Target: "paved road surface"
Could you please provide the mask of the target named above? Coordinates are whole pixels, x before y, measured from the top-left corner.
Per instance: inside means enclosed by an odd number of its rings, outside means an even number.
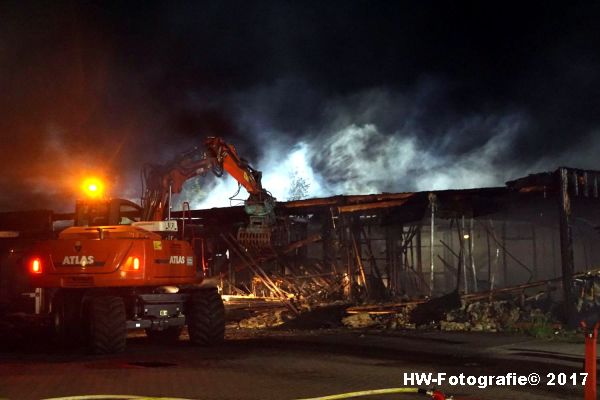
[[[0,349],[0,398],[23,400],[86,394],[120,394],[175,397],[206,400],[229,399],[268,399],[287,400],[360,390],[403,386],[403,373],[408,372],[445,372],[449,374],[496,375],[511,372],[524,373],[577,372],[581,370],[581,345],[560,348],[551,343],[543,345],[522,337],[494,335],[442,334],[409,333],[392,336],[376,333],[360,333],[342,330],[332,331],[269,332],[229,330],[227,343],[218,348],[207,349],[190,346],[183,335],[179,342],[167,345],[152,343],[142,334],[129,335],[127,352],[118,355],[94,356],[75,351],[69,353],[59,352],[47,344],[43,336],[36,339],[26,338],[14,343],[5,343]],[[565,388],[547,387],[543,385],[536,387],[499,387],[483,389],[443,386],[444,391],[471,399],[516,399],[583,398],[583,388],[570,386]],[[389,395],[370,398],[383,399],[415,399],[424,397],[413,395]]]

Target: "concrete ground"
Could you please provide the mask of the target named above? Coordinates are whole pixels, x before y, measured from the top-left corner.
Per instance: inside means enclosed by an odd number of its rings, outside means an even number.
[[[583,399],[583,386],[547,386],[547,373],[571,375],[583,371],[583,345],[539,340],[517,335],[413,331],[388,333],[373,331],[326,330],[312,331],[267,331],[228,329],[226,343],[217,348],[200,348],[190,346],[184,334],[176,344],[157,344],[148,340],[143,333],[132,333],[128,339],[128,348],[124,354],[104,356],[86,355],[79,349],[67,353],[56,350],[43,335],[23,335],[17,340],[5,340],[0,348],[0,398],[22,400],[91,394],[138,395],[210,400],[225,399],[269,399],[288,400],[362,390],[404,386],[404,374],[414,372],[444,372],[450,375],[500,375],[512,372],[526,375],[539,373],[543,381],[537,386],[477,387],[441,385],[440,389],[458,399]],[[416,399],[424,396],[398,394],[368,397],[374,399]]]

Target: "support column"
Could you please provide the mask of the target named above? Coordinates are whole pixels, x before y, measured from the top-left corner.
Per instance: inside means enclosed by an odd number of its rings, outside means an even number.
[[[474,220],[471,216],[469,227],[469,260],[471,267],[473,279],[473,291],[476,292],[478,291],[478,284],[477,269],[475,264],[474,253],[474,245],[475,247],[474,238]]]
[[[430,232],[430,292],[430,296],[432,296],[434,291],[435,271],[434,255],[435,233],[435,222],[436,202],[436,198],[435,194],[431,193],[429,195],[429,202],[431,211]]]
[[[492,270],[491,251],[490,234],[488,229],[486,229],[486,235],[487,253],[488,275],[487,273],[488,289],[492,291]],[[491,224],[491,219],[490,221],[490,226]]]
[[[533,281],[538,280],[540,275],[538,269],[537,245],[537,241],[535,225],[533,221],[531,224],[532,246],[532,259]]]
[[[461,225],[459,238],[460,240],[461,256],[461,260],[463,268],[463,275],[464,293],[467,294],[469,293],[468,277],[467,262],[467,251],[465,248],[465,243],[466,237],[465,239],[466,234],[465,217],[466,216],[462,215],[461,220]]]
[[[416,249],[416,268],[418,273],[422,275],[423,271],[422,258],[422,250],[421,229],[421,225],[419,225],[418,229],[417,229],[415,238],[416,242],[415,245]]]
[[[574,260],[572,231],[570,223],[571,211],[571,203],[568,188],[568,170],[565,168],[559,168],[560,197],[559,199],[560,233],[561,262],[562,272],[563,295],[565,304],[565,321],[568,321],[571,316],[575,314],[575,301],[572,290],[572,278],[574,271]]]
[[[351,254],[351,243],[348,239],[349,235],[347,219],[345,215],[341,215],[337,218],[337,222],[335,225],[335,231],[337,232],[337,236],[341,268],[344,269],[345,276],[344,283],[344,295],[348,301],[353,301],[353,288],[354,284],[353,267],[354,263]]]
[[[503,283],[504,287],[509,287],[508,276],[508,272],[507,253],[506,248],[507,250],[507,243],[506,239],[507,235],[507,227],[506,214],[502,223],[502,245],[503,251],[502,250],[503,273]]]
[[[321,221],[322,251],[322,259],[323,263],[326,268],[335,268],[335,272],[338,272],[337,265],[337,256],[335,248],[332,245],[332,233],[335,228],[333,225],[333,220],[328,213],[324,213],[321,217]]]
[[[390,226],[386,225],[384,229],[385,237],[385,252],[386,258],[385,267],[385,271],[387,282],[387,288],[388,292],[393,296],[395,294],[392,279],[392,275],[394,259],[393,254],[393,248],[392,229]]]

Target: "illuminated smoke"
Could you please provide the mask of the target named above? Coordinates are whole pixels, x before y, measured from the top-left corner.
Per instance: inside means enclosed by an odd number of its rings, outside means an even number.
[[[527,162],[521,162],[522,156],[516,153],[516,144],[531,127],[531,119],[525,112],[515,112],[464,115],[446,111],[438,106],[446,104],[443,86],[431,81],[422,83],[403,94],[377,89],[334,98],[321,103],[322,113],[317,113],[301,101],[292,105],[284,101],[290,92],[299,93],[303,87],[295,81],[288,83],[280,81],[274,86],[246,92],[232,98],[238,112],[237,124],[247,131],[250,142],[243,144],[261,153],[251,164],[263,172],[263,186],[280,201],[290,200],[295,184],[300,178],[304,184],[304,198],[388,192],[403,192],[503,186],[506,181],[532,173],[557,169],[561,165],[594,169],[596,165],[597,135],[591,134],[572,149]],[[240,204],[249,194],[242,188],[235,202],[228,199],[237,191],[237,182],[230,177],[216,178],[210,176],[189,182],[179,199],[189,199],[192,208],[223,207]],[[308,104],[319,103],[323,97],[311,88],[297,96]],[[297,111],[294,121],[308,121],[302,125],[289,124],[289,115],[282,116],[290,106]],[[234,143],[243,157],[247,154],[242,147]]]
[[[263,171],[263,185],[279,200],[288,200],[294,176],[301,178],[308,184],[306,197],[321,197],[342,194],[358,194],[482,187],[500,185],[514,174],[510,169],[497,169],[497,163],[507,156],[511,141],[519,126],[518,120],[508,118],[498,126],[498,132],[481,146],[461,155],[451,155],[437,154],[431,149],[419,145],[416,136],[383,135],[373,123],[361,126],[350,125],[331,134],[300,143],[289,149],[271,147],[257,165]],[[223,207],[231,204],[228,199],[236,190],[237,184],[231,177],[223,177],[209,190],[205,199],[191,202],[193,208]],[[242,189],[239,199],[247,198],[247,193]]]
[[[307,197],[316,197],[331,193],[323,188],[321,182],[322,178],[310,167],[309,156],[309,146],[302,142],[286,152],[279,148],[270,147],[257,166],[263,173],[262,184],[277,199],[281,201],[288,200],[294,181],[294,177],[300,177],[308,183]],[[181,198],[188,196],[192,199],[190,203],[192,208],[201,208],[224,207],[232,205],[240,205],[248,197],[248,193],[242,188],[234,200],[230,200],[237,190],[237,182],[227,174],[221,178],[215,179],[200,178],[195,180],[196,184],[187,184]],[[200,195],[193,192],[195,185],[205,188]]]
[[[419,144],[417,137],[404,134],[384,135],[372,123],[361,127],[352,125],[335,133],[324,142],[321,151],[314,151],[312,157],[316,159],[321,171],[333,187],[335,192],[349,194],[433,190],[480,187],[500,184],[508,171],[498,171],[495,165],[499,158],[505,155],[517,126],[506,126],[499,132],[481,146],[459,155],[446,154],[442,151]]]

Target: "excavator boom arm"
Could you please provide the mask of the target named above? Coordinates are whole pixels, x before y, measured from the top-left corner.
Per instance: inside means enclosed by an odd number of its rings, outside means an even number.
[[[261,195],[264,191],[261,184],[261,173],[255,170],[243,159],[239,157],[234,146],[225,142],[222,138],[216,137],[209,137],[205,142],[206,147],[217,161],[223,168],[230,175],[252,195]]]
[[[143,212],[142,219],[147,220],[161,220],[165,218],[165,211],[169,206],[169,193],[180,193],[185,182],[194,177],[211,171],[220,177],[224,170],[249,192],[251,202],[258,202],[274,200],[267,191],[262,188],[261,181],[261,172],[254,169],[243,159],[239,157],[235,148],[232,144],[226,143],[221,137],[210,137],[205,140],[205,153],[196,148],[179,156],[172,161],[164,165],[147,164],[143,169],[142,178],[144,185],[144,194],[142,200]]]

